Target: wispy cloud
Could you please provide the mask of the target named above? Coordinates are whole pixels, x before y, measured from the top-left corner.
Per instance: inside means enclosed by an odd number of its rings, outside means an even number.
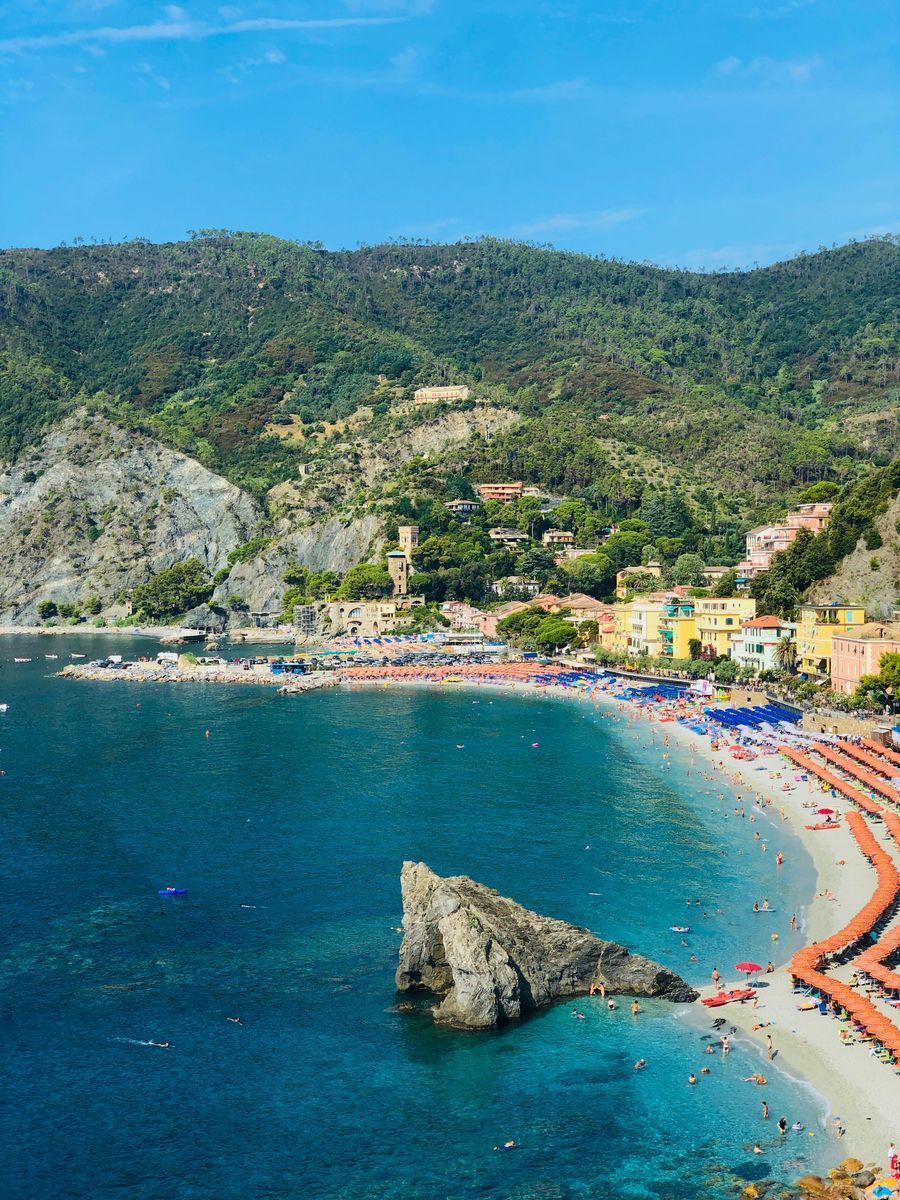
[[[510,227],[505,231],[509,236],[529,238],[536,236],[579,230],[609,230],[640,217],[645,210],[638,208],[622,208],[588,212],[561,212]]]
[[[746,61],[734,56],[729,56],[716,63],[714,71],[718,77],[744,80],[756,80],[762,82],[788,82],[803,84],[809,83],[814,74],[823,65],[818,55],[807,59],[777,59],[766,56],[761,56]]]
[[[697,270],[721,271],[767,264],[792,257],[805,248],[801,242],[780,243],[766,242],[728,244],[715,247],[704,247],[664,257],[665,261],[675,266]]]
[[[0,53],[13,54],[72,46],[97,46],[103,44],[119,44],[170,41],[199,41],[220,36],[275,32],[327,31],[351,27],[379,26],[398,23],[404,18],[395,16],[351,16],[301,19],[273,17],[228,20],[216,25],[191,19],[185,11],[175,6],[170,6],[163,21],[127,26],[103,26],[46,34],[0,39]]]

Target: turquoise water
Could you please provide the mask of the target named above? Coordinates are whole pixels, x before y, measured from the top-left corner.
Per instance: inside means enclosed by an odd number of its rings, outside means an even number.
[[[779,922],[781,956],[790,953],[789,914],[812,888],[811,864],[781,829],[761,855],[746,821],[727,855],[714,787],[676,757],[664,773],[658,734],[601,719],[590,705],[482,691],[335,691],[285,698],[268,689],[83,683],[51,678],[73,648],[98,654],[97,639],[0,639],[0,767],[0,855],[4,900],[0,984],[4,1032],[0,1190],[11,1197],[396,1198],[686,1197],[734,1194],[735,1181],[763,1173],[792,1178],[824,1151],[824,1137],[793,1136],[779,1145],[772,1126],[781,1113],[817,1129],[818,1099],[770,1068],[766,1090],[740,1080],[760,1066],[756,1052],[739,1044],[726,1061],[700,1053],[712,1018],[650,1002],[637,1020],[584,998],[579,1022],[565,1003],[495,1034],[462,1034],[435,1028],[427,1017],[394,1012],[400,863],[421,857],[440,873],[467,873],[529,906],[623,940],[699,982],[747,957],[767,960],[771,923]],[[60,662],[12,665],[13,654],[60,653]],[[667,927],[683,921],[693,927],[685,949]],[[776,916],[753,916],[752,901],[766,895]],[[191,889],[177,901],[156,896],[166,884]],[[690,1089],[686,1075],[709,1063],[712,1073]],[[774,849],[786,851],[789,870],[775,870]],[[758,1116],[763,1095],[773,1111],[768,1127]],[[506,1154],[492,1148],[510,1137],[521,1147]],[[767,1154],[749,1152],[759,1136]]]

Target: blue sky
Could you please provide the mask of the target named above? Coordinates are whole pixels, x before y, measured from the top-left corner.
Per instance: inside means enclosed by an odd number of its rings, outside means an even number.
[[[622,257],[706,268],[768,262],[825,244],[900,229],[900,116],[897,105],[900,20],[897,0],[517,0],[198,0],[172,5],[115,0],[0,0],[0,244],[50,245],[76,237],[173,239],[204,226],[260,230],[335,247],[407,236],[442,241],[488,233]]]

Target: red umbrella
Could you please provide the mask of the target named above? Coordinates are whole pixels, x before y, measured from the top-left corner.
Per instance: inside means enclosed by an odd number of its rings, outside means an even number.
[[[762,967],[758,964],[749,961],[736,964],[735,969],[741,972],[747,973],[748,975],[756,973],[762,970]]]
[[[834,810],[830,808],[825,807],[817,810],[817,814],[822,815],[828,815],[833,814]]]

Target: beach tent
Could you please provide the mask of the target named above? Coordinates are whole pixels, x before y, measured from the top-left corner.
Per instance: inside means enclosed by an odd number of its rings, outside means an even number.
[[[693,682],[690,686],[690,691],[696,695],[705,696],[712,696],[715,692],[715,686],[708,680],[701,679]]]

